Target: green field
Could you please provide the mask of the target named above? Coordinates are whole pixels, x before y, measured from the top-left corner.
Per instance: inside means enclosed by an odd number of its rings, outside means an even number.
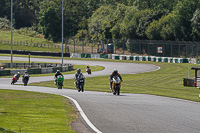
[[[144,61],[142,62],[138,61],[118,60],[102,59],[98,59],[99,60],[97,61],[119,62],[139,63],[150,64],[158,66],[160,66],[161,69],[157,71],[143,73],[137,74],[128,74],[122,75],[123,77],[122,87],[121,92],[124,93],[136,93],[147,94],[164,96],[190,100],[193,101],[198,101],[199,103],[199,98],[198,96],[200,92],[198,88],[192,87],[184,87],[183,84],[183,78],[186,78],[188,73],[188,66],[193,64],[184,63],[182,64],[167,63],[151,62]],[[95,77],[90,78],[86,78],[85,90],[100,91],[110,92],[109,87],[109,75],[105,76]],[[71,80],[66,80],[64,83],[64,88],[75,89],[74,84],[74,79],[69,79]],[[55,87],[54,85],[48,84],[53,81],[51,81],[47,82],[34,84],[30,84],[33,85],[38,86],[42,86]],[[77,60],[88,60],[93,61],[97,60],[97,59],[75,58],[69,58],[65,57],[64,59]],[[49,57],[33,56],[31,57],[46,58],[58,59],[61,57]],[[23,57],[25,56],[19,55],[14,55],[17,56]]]
[[[31,132],[46,132],[50,133],[57,132],[67,132],[71,133],[76,132],[71,129],[70,123],[76,120],[77,114],[74,109],[74,108],[71,104],[67,99],[60,96],[45,94],[30,92],[21,91],[5,90],[0,90],[0,127],[0,133],[13,133],[18,132],[22,133]],[[74,70],[67,72],[63,72],[63,74],[74,74],[79,67],[84,73],[86,65],[74,65]],[[55,73],[51,73],[47,74],[34,74],[30,77],[47,76],[52,76],[52,80]],[[104,69],[104,67],[98,66],[91,66],[92,71],[99,71]],[[4,61],[0,60],[0,63],[5,63],[11,61]],[[4,76],[3,78],[9,78],[13,76]],[[16,64],[22,61],[15,61]]]
[[[77,114],[72,105],[67,98],[65,98],[61,96],[51,94],[47,94],[32,92],[21,91],[7,90],[0,90],[0,132],[7,133],[18,133],[16,132],[23,133],[34,132],[34,133],[38,132],[45,133],[53,133],[58,132],[62,133],[64,132],[71,133],[75,133],[75,131],[71,128],[70,124],[71,122],[76,120],[77,118]],[[7,131],[3,130],[5,129],[9,130]]]
[[[13,34],[13,42],[19,42],[17,43],[23,42],[28,43],[43,44],[47,44],[54,45],[53,43],[47,40],[42,37],[32,37],[20,34],[14,31]],[[58,52],[62,52],[61,49],[62,48],[45,48],[39,47],[27,46],[17,45],[13,45],[13,50],[17,50],[34,51],[43,51]],[[11,45],[9,44],[5,44],[1,43],[1,41],[9,41],[10,43],[11,39],[11,35],[10,31],[1,30],[0,28],[0,48],[2,50],[9,50],[11,49]]]
[[[189,100],[194,101],[198,101],[199,103],[199,97],[198,97],[200,90],[194,87],[184,87],[183,84],[183,78],[187,77],[188,70],[188,66],[192,64],[179,64],[167,63],[145,62],[135,62],[134,60],[134,63],[142,63],[155,65],[160,66],[161,69],[157,71],[141,73],[139,74],[126,74],[122,75],[123,79],[121,91],[121,93],[133,93],[146,94],[163,96],[177,98]],[[105,76],[100,76],[96,77],[86,78],[85,89],[85,90],[92,91],[99,91],[110,92],[109,87],[109,75]],[[74,84],[74,79],[64,80],[64,88],[71,89],[75,89]],[[42,86],[53,87],[53,85],[49,83],[53,81],[47,81],[49,82],[44,82],[35,84],[31,84],[31,85],[38,86]],[[131,62],[129,61],[121,61],[124,62]]]
[[[58,100],[54,105],[55,106],[47,107],[40,101],[42,100],[36,101],[35,100],[48,98],[49,96],[48,94],[42,94],[41,98],[35,99],[35,93],[27,92],[28,94],[24,95],[25,92],[21,91],[16,91],[0,90],[0,108],[0,115],[4,117],[0,117],[0,132],[4,132],[3,129],[8,129],[9,131],[20,132],[28,132],[32,131],[34,132],[40,130],[46,132],[56,132],[52,130],[46,131],[50,128],[55,129],[54,125],[45,124],[55,118],[57,122],[57,114],[51,114],[45,117],[44,121],[39,119],[40,118],[43,118],[44,112],[42,111],[44,107],[51,110],[57,110],[57,104],[60,105],[62,104],[63,106],[59,106],[60,110],[69,111],[64,109],[69,108],[73,112],[73,108],[70,103],[63,104],[62,100]],[[107,60],[101,59],[97,61],[120,62],[126,62],[150,64],[160,66],[161,69],[157,71],[141,73],[139,74],[126,74],[122,75],[123,79],[121,93],[134,93],[156,95],[170,97],[189,100],[199,102],[199,89],[192,87],[183,87],[183,78],[187,77],[188,69],[189,64],[158,63],[156,62],[145,62],[118,60]],[[101,76],[89,78],[86,78],[85,91],[95,91],[110,92],[110,96],[112,94],[109,88],[109,75],[105,76]],[[76,114],[71,115],[69,112],[64,114],[68,114],[59,121],[63,122],[56,126],[62,126],[67,123],[71,123],[76,118]],[[30,84],[28,85],[38,86],[55,87],[53,79],[52,81]],[[75,89],[74,84],[74,79],[69,79],[64,81],[64,88],[71,89]],[[97,70],[101,70],[104,68],[95,66],[90,66],[92,67],[92,71]],[[73,132],[68,124],[68,126],[60,129],[66,130],[68,132]],[[81,66],[75,65],[74,68],[81,68],[84,72],[86,66]],[[36,102],[30,105],[28,102],[23,102],[26,100]],[[41,57],[46,58],[58,59],[61,57]],[[97,59],[76,59],[79,60],[87,60],[94,61]],[[12,121],[12,123],[8,123],[2,124],[2,121]],[[28,116],[26,112],[36,112],[37,113],[28,114]],[[25,57],[27,56],[21,55],[13,55],[16,56]],[[20,108],[22,100],[23,106],[21,110]],[[31,123],[26,122],[31,120],[35,120]],[[44,127],[39,126],[39,124],[44,123],[43,125]],[[10,102],[8,98],[14,98]],[[52,115],[53,119],[47,119]],[[33,75],[36,76],[46,76],[44,75]],[[47,102],[51,103],[53,101],[49,100]],[[38,119],[42,122],[38,124]],[[24,96],[30,96],[30,99],[26,97]],[[64,98],[57,96],[61,99],[65,99]],[[28,108],[28,111],[24,108],[24,107]],[[31,56],[35,57],[42,58],[37,56]],[[51,94],[50,97],[55,97]],[[66,59],[72,59],[70,58],[63,58]],[[72,73],[76,73],[73,70]],[[70,74],[70,72],[64,74]],[[48,105],[50,104],[44,102]],[[17,114],[16,116],[12,114]],[[13,111],[9,111],[12,109]],[[38,112],[36,111],[41,110]],[[37,110],[34,109],[37,108]]]
[[[49,44],[53,44],[53,43],[47,40],[42,37],[32,37],[25,35],[20,34],[16,32],[15,31],[14,29],[13,34],[13,41],[20,42],[36,43]],[[0,29],[0,40],[9,41],[11,40],[11,32],[9,31]]]

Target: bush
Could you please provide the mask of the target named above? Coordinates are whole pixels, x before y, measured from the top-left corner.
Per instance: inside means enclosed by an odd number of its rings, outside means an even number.
[[[10,29],[10,25],[11,25],[9,20],[5,18],[0,18],[0,29]]]

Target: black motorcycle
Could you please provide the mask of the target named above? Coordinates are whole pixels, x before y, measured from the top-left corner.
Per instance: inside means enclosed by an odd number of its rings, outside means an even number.
[[[30,76],[28,74],[24,74],[26,75],[23,75],[23,80],[22,80],[24,84],[24,86],[27,86],[29,79]]]
[[[84,87],[85,77],[83,75],[79,75],[77,79],[77,86],[78,92],[82,91],[83,92],[84,91]]]
[[[91,68],[86,68],[86,72],[89,74],[87,75],[91,74]]]

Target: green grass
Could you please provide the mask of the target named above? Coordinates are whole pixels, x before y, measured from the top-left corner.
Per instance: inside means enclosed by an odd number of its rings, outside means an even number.
[[[20,34],[14,31],[13,34],[13,42],[22,42],[33,43],[38,44],[36,43],[43,44],[49,44],[53,45],[53,43],[49,41],[48,40],[41,37],[32,37],[25,35]],[[17,45],[13,45],[13,50],[17,50],[34,51],[43,51],[58,52],[62,52],[61,48],[45,48],[39,47],[25,46]],[[10,31],[1,30],[0,28],[0,42],[1,40],[6,41],[11,41],[11,35]],[[9,50],[11,49],[11,45],[9,44],[1,44],[1,41],[0,44],[0,49],[3,50]]]
[[[62,49],[60,48],[45,48],[39,47],[25,46],[17,45],[13,45],[13,50],[17,50],[32,51],[38,51],[53,52],[62,52]],[[9,44],[0,44],[1,48],[0,49],[3,50],[10,50],[11,49],[11,45]]]
[[[47,94],[32,92],[21,91],[7,90],[0,90],[0,132],[1,132],[5,131],[2,129],[6,129],[9,131],[24,133],[31,132],[47,132],[45,133],[64,132],[72,133],[76,132],[69,126],[71,122],[76,120],[77,116],[77,114],[72,105],[67,98],[65,98],[61,96],[51,94]],[[10,132],[6,132],[4,133],[8,133]]]
[[[41,37],[32,37],[25,35],[24,35],[17,33],[14,29],[13,34],[13,41],[20,42],[36,43],[48,44],[52,44],[53,43]],[[10,41],[11,39],[11,32],[9,31],[4,30],[0,29],[0,40]]]
[[[184,87],[183,84],[183,78],[186,78],[188,73],[188,66],[193,64],[184,63],[184,64],[165,63],[141,61],[120,60],[102,59],[96,59],[74,58],[66,58],[66,57],[63,59],[82,60],[98,61],[117,62],[139,63],[148,64],[150,64],[158,66],[160,66],[161,69],[157,71],[137,74],[130,74],[122,75],[124,80],[123,80],[121,93],[136,93],[147,94],[164,96],[190,100],[193,101],[199,101],[199,96],[198,98],[199,91],[197,88],[191,87]],[[88,78],[86,78],[86,82],[85,87],[86,90],[110,92],[109,87],[109,75],[105,76]],[[75,80],[71,79],[70,80],[66,80],[64,83],[64,88],[75,89],[74,85],[74,81]],[[32,84],[32,85],[41,86],[39,85],[44,86],[55,87],[52,83],[50,84],[51,81],[49,82],[40,83],[36,84]],[[59,57],[42,57],[45,58],[59,59]]]
[[[137,74],[124,74],[122,75],[123,79],[121,91],[123,93],[133,93],[146,94],[163,96],[177,98],[189,100],[194,101],[199,101],[199,96],[198,98],[199,91],[197,88],[193,87],[184,87],[183,84],[183,78],[187,77],[188,67],[188,66],[192,64],[179,64],[165,63],[145,62],[141,62],[144,63],[156,65],[161,67],[161,69],[157,71],[143,73]],[[85,89],[86,90],[93,91],[97,91],[110,92],[109,87],[109,75],[105,76],[100,76],[96,77],[86,78]],[[74,79],[64,80],[64,88],[75,89],[74,84]],[[47,81],[49,82],[45,82],[34,84],[31,85],[38,86],[42,86],[55,87],[51,82],[53,81]]]

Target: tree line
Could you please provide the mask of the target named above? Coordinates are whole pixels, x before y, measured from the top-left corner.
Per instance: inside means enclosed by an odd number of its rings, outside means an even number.
[[[105,39],[130,39],[153,40],[170,40],[193,41],[200,41],[200,0],[64,0],[64,37],[71,37],[100,40]],[[62,20],[62,0],[13,0],[13,10],[14,28],[19,29],[25,27],[31,27],[38,32],[43,34],[45,38],[56,42],[61,40]],[[0,0],[0,17],[10,20],[10,12],[11,5],[10,0]],[[0,24],[3,25],[1,18],[0,20]]]

